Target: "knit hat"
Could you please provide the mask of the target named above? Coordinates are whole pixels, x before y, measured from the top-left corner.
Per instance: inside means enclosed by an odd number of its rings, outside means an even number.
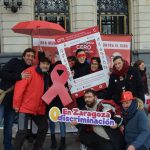
[[[39,63],[42,62],[46,62],[50,64],[51,64],[51,61],[46,57],[44,56],[40,58]]]
[[[128,91],[124,91],[123,93],[122,91],[121,98],[121,102],[134,100],[135,98],[133,96],[132,92]]]

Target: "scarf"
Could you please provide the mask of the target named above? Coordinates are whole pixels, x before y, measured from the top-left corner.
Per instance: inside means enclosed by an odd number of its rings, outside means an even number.
[[[42,72],[41,68],[38,66],[36,68],[37,73],[41,74],[42,76],[43,74],[44,80],[43,78],[44,82],[44,94],[46,92],[49,87],[50,82],[50,78],[48,72]]]
[[[124,59],[124,63],[122,69],[119,71],[117,70],[115,66],[113,66],[113,70],[112,74],[114,74],[118,76],[122,76],[126,74],[128,72],[129,66],[128,62],[125,60]]]
[[[132,119],[137,111],[138,110],[137,105],[137,101],[135,100],[133,100],[130,106],[127,110],[123,109],[122,113],[123,117],[123,124],[126,126],[130,119]]]

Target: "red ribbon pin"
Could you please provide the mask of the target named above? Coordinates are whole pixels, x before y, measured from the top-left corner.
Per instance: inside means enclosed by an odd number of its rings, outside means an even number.
[[[43,101],[47,103],[48,104],[50,104],[54,98],[58,95],[60,98],[64,106],[66,106],[72,102],[72,100],[69,94],[67,89],[65,88],[65,84],[67,81],[69,77],[67,70],[65,66],[61,64],[58,64],[53,70],[51,73],[51,79],[53,83],[53,84],[42,97]],[[61,71],[60,70],[64,72],[60,75],[59,75],[57,71]]]

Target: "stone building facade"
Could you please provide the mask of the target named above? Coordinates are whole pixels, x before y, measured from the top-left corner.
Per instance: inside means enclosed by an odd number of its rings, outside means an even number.
[[[14,33],[11,29],[13,25],[19,22],[24,21],[37,19],[53,21],[58,23],[62,23],[68,32],[72,32],[87,28],[92,26],[99,25],[102,33],[109,34],[133,34],[132,43],[132,51],[140,54],[145,53],[150,53],[150,0],[22,0],[22,8],[15,13],[12,12],[10,8],[4,8],[4,0],[0,0],[0,53],[15,52],[22,52],[26,48],[32,46],[32,40],[30,36],[19,34]]]

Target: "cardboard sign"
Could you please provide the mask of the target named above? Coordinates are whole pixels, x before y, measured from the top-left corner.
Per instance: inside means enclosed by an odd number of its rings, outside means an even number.
[[[66,66],[69,73],[69,75],[71,71],[68,62],[67,57],[70,56],[75,56],[76,50],[81,48],[85,50],[86,52],[87,60],[90,64],[91,57],[100,57],[102,63],[103,69],[101,72],[96,72],[87,76],[82,77],[74,80],[72,76],[70,74],[69,77],[69,87],[71,87],[71,92],[75,99],[76,98],[83,95],[85,90],[89,88],[93,88],[97,91],[101,90],[105,88],[108,82],[108,68],[112,68],[113,64],[113,57],[117,55],[121,55],[124,58],[130,63],[130,58],[131,40],[131,36],[129,35],[100,35],[99,32],[98,27],[95,27],[73,33],[61,36],[53,37],[42,37],[42,36],[33,38],[33,48],[38,50],[39,48],[43,50],[46,54],[46,56],[50,58],[53,64],[55,61],[55,56],[58,52],[58,48],[60,54],[62,63]]]
[[[111,68],[112,68],[113,63],[112,61],[115,56],[118,55],[122,56],[125,59],[130,63],[131,49],[131,42],[132,36],[130,35],[101,35],[102,41],[103,41],[103,45],[106,55],[107,61],[110,69]],[[34,37],[33,40],[33,48],[38,50],[39,46],[45,52],[48,57],[50,56],[51,57],[53,61],[51,62],[54,62],[54,58],[55,54],[58,51],[56,47],[55,40],[56,37],[40,37],[40,40],[38,37]],[[96,45],[95,40],[91,40],[83,43],[80,43],[71,47],[71,49],[67,51],[67,56],[75,55],[76,49],[81,49],[79,48],[86,50],[87,58],[88,59],[90,59],[92,57],[98,56],[98,54],[96,50],[95,52]]]
[[[105,51],[109,68],[112,68],[113,66],[113,59],[114,57],[119,55],[120,56],[121,56],[130,63],[131,59],[130,61],[131,55],[130,53],[131,49],[131,42],[132,36],[130,35],[102,35],[103,46],[104,46]]]
[[[78,124],[84,124],[103,126],[113,126],[115,125],[115,121],[111,119],[111,114],[108,112],[89,111],[87,110],[79,110],[78,108],[74,108],[71,110],[70,110],[66,108],[62,108],[62,114],[59,108],[57,107],[52,107],[49,112],[49,117],[51,121],[56,122],[64,122],[69,123],[67,122],[71,123],[76,122]]]
[[[56,44],[59,54],[62,64],[64,64],[66,67],[69,73],[69,78],[68,83],[71,88],[70,89],[72,95],[76,98],[84,95],[84,91],[90,88],[92,88],[96,91],[106,88],[109,79],[108,72],[109,70],[107,61],[103,45],[100,34],[98,30],[98,27],[93,27],[88,29],[73,33],[72,33],[68,35],[56,38]],[[94,73],[89,74],[79,78],[74,79],[68,62],[67,57],[71,55],[71,56],[75,56],[71,53],[73,52],[72,49],[78,45],[87,42],[91,42],[92,40],[95,44],[93,50],[95,54],[99,54],[97,55],[100,59],[103,70],[98,71]],[[89,55],[88,59],[92,59],[90,58],[94,55]]]

